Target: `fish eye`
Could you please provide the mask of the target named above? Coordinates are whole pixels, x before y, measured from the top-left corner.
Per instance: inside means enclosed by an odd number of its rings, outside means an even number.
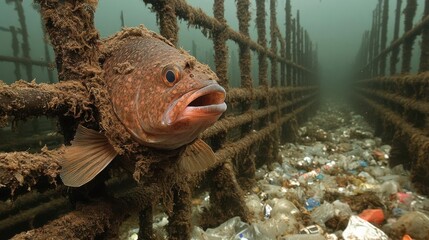
[[[173,71],[172,70],[168,70],[166,73],[166,80],[171,83],[172,83],[174,82],[176,77]]]
[[[181,69],[179,66],[175,65],[168,65],[163,69],[162,73],[162,77],[165,83],[169,86],[173,86],[176,82],[180,80]]]

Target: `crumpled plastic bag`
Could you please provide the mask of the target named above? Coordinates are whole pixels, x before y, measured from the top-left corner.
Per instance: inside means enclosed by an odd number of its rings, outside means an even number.
[[[346,228],[342,234],[343,238],[346,240],[388,240],[388,236],[381,230],[364,220],[357,216],[351,216],[349,220],[347,228]]]

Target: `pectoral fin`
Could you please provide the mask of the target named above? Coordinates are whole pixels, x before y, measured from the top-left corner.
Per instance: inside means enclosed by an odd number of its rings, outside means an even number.
[[[184,170],[191,173],[200,172],[206,170],[216,164],[216,158],[214,153],[210,146],[206,144],[203,140],[197,139],[195,142],[187,146],[185,150],[182,154],[179,160],[180,167]]]
[[[115,157],[117,153],[103,134],[79,125],[77,129],[76,134],[71,146],[66,147],[64,157],[61,161],[60,164],[62,168],[60,174],[61,179],[66,186],[77,187],[81,186],[91,180],[105,168]]]

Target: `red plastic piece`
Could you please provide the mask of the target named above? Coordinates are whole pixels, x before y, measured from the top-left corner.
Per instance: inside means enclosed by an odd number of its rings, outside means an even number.
[[[403,236],[402,240],[413,240],[410,236],[406,234],[406,235]]]
[[[381,209],[365,209],[361,214],[360,212],[359,217],[371,223],[379,225],[384,222],[385,219],[383,210]]]

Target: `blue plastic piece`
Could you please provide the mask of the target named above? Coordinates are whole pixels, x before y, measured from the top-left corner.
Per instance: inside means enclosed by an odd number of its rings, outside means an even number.
[[[320,201],[314,198],[311,198],[307,199],[307,200],[305,204],[306,209],[309,211],[310,211],[319,206],[320,206]]]

